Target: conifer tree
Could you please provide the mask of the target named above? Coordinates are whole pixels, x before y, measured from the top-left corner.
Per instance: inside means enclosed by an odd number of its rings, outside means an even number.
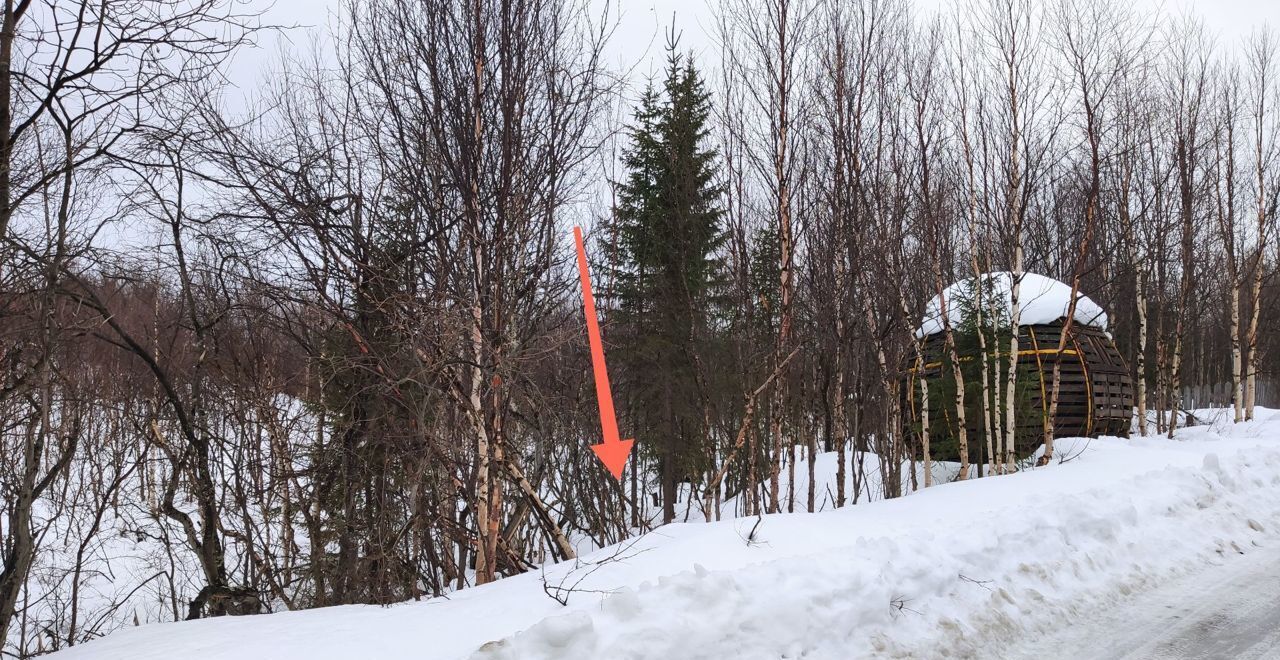
[[[619,357],[628,364],[629,381],[624,384],[640,430],[639,445],[658,462],[665,523],[675,519],[676,484],[681,481],[694,481],[708,468],[709,443],[703,407],[707,398],[698,372],[700,351],[705,349],[717,305],[721,266],[716,255],[724,239],[716,183],[716,151],[709,146],[710,95],[690,56],[678,54],[675,39],[669,41],[665,80],[659,89],[650,81],[636,109],[628,147],[622,156],[627,176],[617,184],[618,200],[616,229],[619,261],[615,270],[619,300]]]

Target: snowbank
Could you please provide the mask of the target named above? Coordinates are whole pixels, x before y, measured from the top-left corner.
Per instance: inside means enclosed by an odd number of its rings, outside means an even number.
[[[993,657],[1010,641],[1038,635],[1167,580],[1280,541],[1280,413],[1260,412],[1269,421],[1186,429],[1174,441],[1152,438],[1059,441],[1058,454],[1071,460],[1020,474],[942,485],[905,497],[814,514],[787,514],[712,523],[669,525],[631,543],[601,550],[581,559],[437,599],[391,607],[349,607],[137,627],[56,655],[60,660],[137,658],[322,660],[332,658],[562,658]],[[569,601],[562,606],[547,591]]]
[[[1032,273],[1023,273],[1019,289],[1019,320],[1021,325],[1032,325],[1052,323],[1066,316],[1070,305],[1072,287],[1054,279]],[[982,279],[990,281],[991,290],[984,292],[984,308],[993,301],[1002,315],[1007,318],[1012,307],[1012,273],[1006,272],[985,273]],[[949,285],[943,292],[947,309],[947,320],[954,327],[964,322],[964,311],[958,302],[974,290],[974,277]],[[1079,292],[1074,317],[1075,322],[1107,330],[1108,318],[1103,309],[1088,297]],[[917,338],[942,332],[944,328],[939,295],[934,297],[926,307],[925,315],[916,333]],[[985,300],[987,295],[994,295],[994,301]]]

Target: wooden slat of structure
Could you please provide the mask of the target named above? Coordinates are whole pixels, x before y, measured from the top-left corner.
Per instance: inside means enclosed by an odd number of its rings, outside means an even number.
[[[1057,351],[1063,327],[1059,324],[1025,326],[1021,329],[1019,363],[1023,369],[1040,375],[1031,386],[1028,405],[1034,410],[1048,411],[1054,364],[1059,366],[1059,399],[1053,424],[1055,437],[1110,435],[1128,436],[1133,408],[1133,388],[1127,365],[1110,338],[1102,330],[1089,326],[1072,326],[1064,352]],[[916,379],[922,376],[931,380],[950,377],[944,372],[942,336],[936,335],[926,339],[924,349],[926,367],[918,373],[913,369],[909,369],[908,405],[903,408],[909,415],[919,415]],[[1043,419],[1041,415],[1021,415],[1015,433],[1019,452],[1025,455],[1039,445],[1043,434]],[[936,437],[935,446],[942,446],[951,432],[950,410],[941,412],[944,423],[931,424],[931,435]],[[980,434],[980,415],[970,415],[970,434]],[[936,456],[940,460],[952,460],[944,456]]]

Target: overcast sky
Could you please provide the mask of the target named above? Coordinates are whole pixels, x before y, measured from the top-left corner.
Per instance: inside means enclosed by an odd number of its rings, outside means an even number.
[[[664,29],[674,16],[683,36],[681,43],[683,49],[692,50],[704,62],[711,64],[717,60],[714,43],[714,10],[721,0],[621,0],[613,3],[615,12],[620,14],[618,28],[609,45],[609,62],[620,68],[633,68],[638,78],[660,69],[663,55]],[[1229,45],[1248,35],[1255,27],[1266,24],[1280,30],[1280,0],[1122,0],[1170,15],[1186,13],[1200,16],[1221,45]],[[265,18],[266,22],[305,26],[289,32],[286,38],[295,46],[306,47],[310,41],[309,30],[323,27],[330,19],[332,10],[339,6],[340,0],[275,0],[274,5],[264,0],[263,6],[270,5]],[[259,47],[240,56],[232,73],[233,81],[250,94],[260,79],[259,74],[276,61],[279,45],[277,37],[263,38]],[[929,13],[950,5],[952,0],[915,0],[913,4],[918,13]],[[595,5],[606,0],[592,0]]]
[[[632,70],[637,90],[646,75],[661,71],[663,64],[664,29],[674,17],[682,33],[681,48],[694,53],[707,70],[718,65],[717,47],[713,38],[715,9],[722,0],[616,0],[612,4],[618,12],[618,26],[608,46],[608,64],[619,70]],[[229,79],[241,94],[231,93],[224,99],[232,108],[259,95],[259,87],[271,69],[278,66],[282,48],[292,49],[300,55],[309,51],[333,19],[333,11],[340,6],[341,0],[259,0],[266,9],[263,24],[294,25],[298,27],[276,34],[269,33],[262,35],[256,48],[246,49],[236,56],[228,72]],[[1267,24],[1280,31],[1280,0],[1171,0],[1159,4],[1153,0],[1117,0],[1134,3],[1170,15],[1186,12],[1202,17],[1211,33],[1224,45],[1236,43],[1258,26]],[[958,0],[914,0],[916,13],[931,13]],[[133,242],[123,237],[133,235],[135,229],[125,229],[120,237],[107,240],[121,244]],[[607,0],[590,0],[597,7]]]

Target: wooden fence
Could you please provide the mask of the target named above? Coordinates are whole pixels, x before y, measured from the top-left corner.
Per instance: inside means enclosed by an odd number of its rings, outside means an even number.
[[[1230,383],[1221,383],[1213,385],[1198,385],[1181,388],[1181,406],[1185,409],[1195,409],[1225,407],[1230,406],[1232,401],[1232,387]],[[1255,405],[1271,408],[1280,408],[1280,382],[1268,379],[1259,379],[1256,383]]]

